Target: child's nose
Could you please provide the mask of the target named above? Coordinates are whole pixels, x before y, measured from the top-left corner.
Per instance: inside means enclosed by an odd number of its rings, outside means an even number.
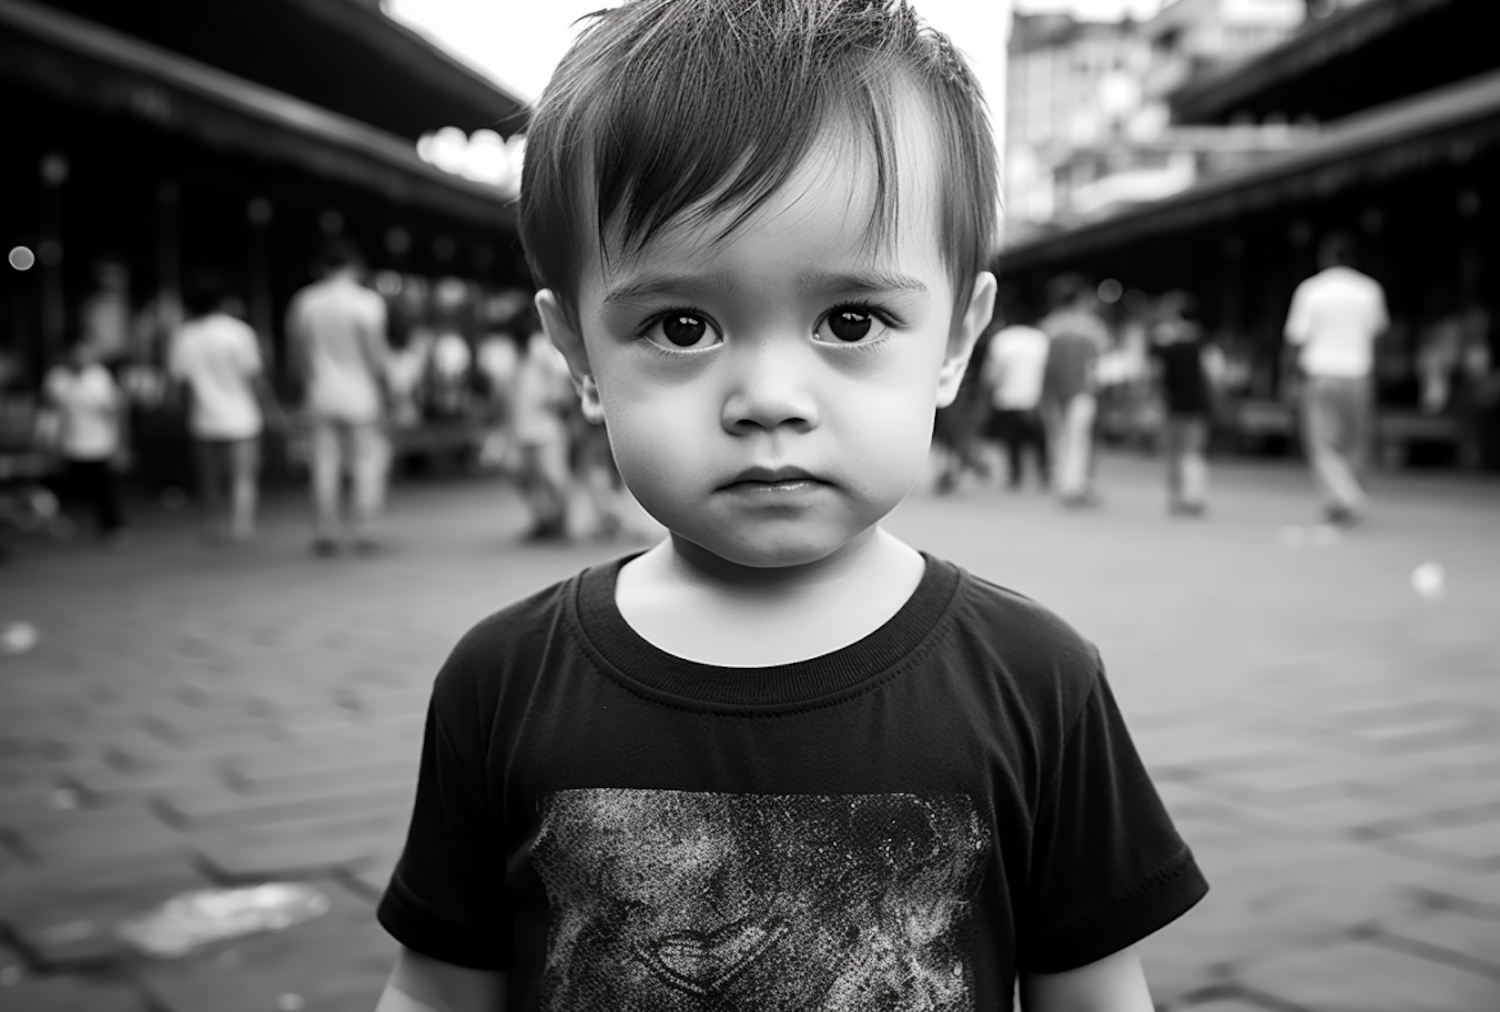
[[[811,389],[812,363],[804,360],[808,351],[774,342],[759,345],[740,346],[736,352],[730,389],[723,406],[722,421],[724,428],[732,434],[741,434],[755,430],[771,430],[786,426],[799,431],[811,429],[818,424],[818,409]]]

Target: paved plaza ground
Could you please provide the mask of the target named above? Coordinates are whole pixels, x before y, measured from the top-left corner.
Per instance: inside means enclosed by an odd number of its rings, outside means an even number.
[[[372,912],[403,838],[429,681],[457,636],[488,611],[624,548],[581,541],[564,549],[517,546],[523,518],[511,488],[493,480],[443,478],[403,482],[393,498],[389,551],[372,558],[313,559],[299,496],[274,497],[255,548],[205,548],[188,515],[141,505],[133,548],[110,553],[88,543],[24,544],[0,568],[0,624],[26,619],[41,633],[34,650],[0,658],[0,1010],[7,1012],[348,1012],[371,1009],[394,953]],[[1497,1012],[1500,1008],[1500,481],[1401,473],[1378,477],[1372,522],[1347,536],[1307,526],[1314,508],[1306,476],[1291,463],[1238,462],[1217,467],[1212,516],[1195,522],[1165,515],[1159,462],[1120,455],[1102,463],[1103,508],[1071,514],[1040,494],[972,484],[945,498],[918,491],[889,521],[899,535],[1051,605],[1100,646],[1122,706],[1162,793],[1213,886],[1204,903],[1142,947],[1158,1006],[1195,1012]],[[289,929],[214,944],[180,959],[151,961],[130,952],[116,925],[183,890],[271,881],[311,882],[332,901],[327,914]]]

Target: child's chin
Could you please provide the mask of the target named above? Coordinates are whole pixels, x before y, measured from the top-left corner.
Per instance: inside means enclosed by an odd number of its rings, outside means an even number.
[[[848,543],[848,539],[828,537],[793,540],[768,539],[725,542],[715,541],[701,546],[726,562],[746,568],[770,569],[795,567],[819,562],[835,554]]]

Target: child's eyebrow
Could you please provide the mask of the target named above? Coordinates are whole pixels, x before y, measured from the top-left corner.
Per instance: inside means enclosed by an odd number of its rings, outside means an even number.
[[[726,272],[711,272],[706,274],[650,275],[632,279],[612,287],[604,294],[602,302],[606,306],[639,301],[670,293],[696,294],[702,292],[731,295],[740,287],[733,275]],[[796,283],[799,293],[810,294],[830,292],[860,294],[903,292],[921,295],[928,295],[929,288],[918,279],[876,268],[847,271],[819,271],[803,275]]]

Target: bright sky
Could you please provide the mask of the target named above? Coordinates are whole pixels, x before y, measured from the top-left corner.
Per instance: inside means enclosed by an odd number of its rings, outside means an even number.
[[[583,15],[618,2],[612,0],[386,0],[389,14],[420,30],[521,97],[537,98],[576,31],[571,24]],[[915,0],[916,9],[929,23],[949,34],[975,65],[988,94],[1001,95],[1004,44],[1010,0]],[[1130,13],[1137,17],[1149,16],[1162,6],[1162,0],[1015,0],[1020,11],[1069,10],[1090,20],[1113,20]]]

